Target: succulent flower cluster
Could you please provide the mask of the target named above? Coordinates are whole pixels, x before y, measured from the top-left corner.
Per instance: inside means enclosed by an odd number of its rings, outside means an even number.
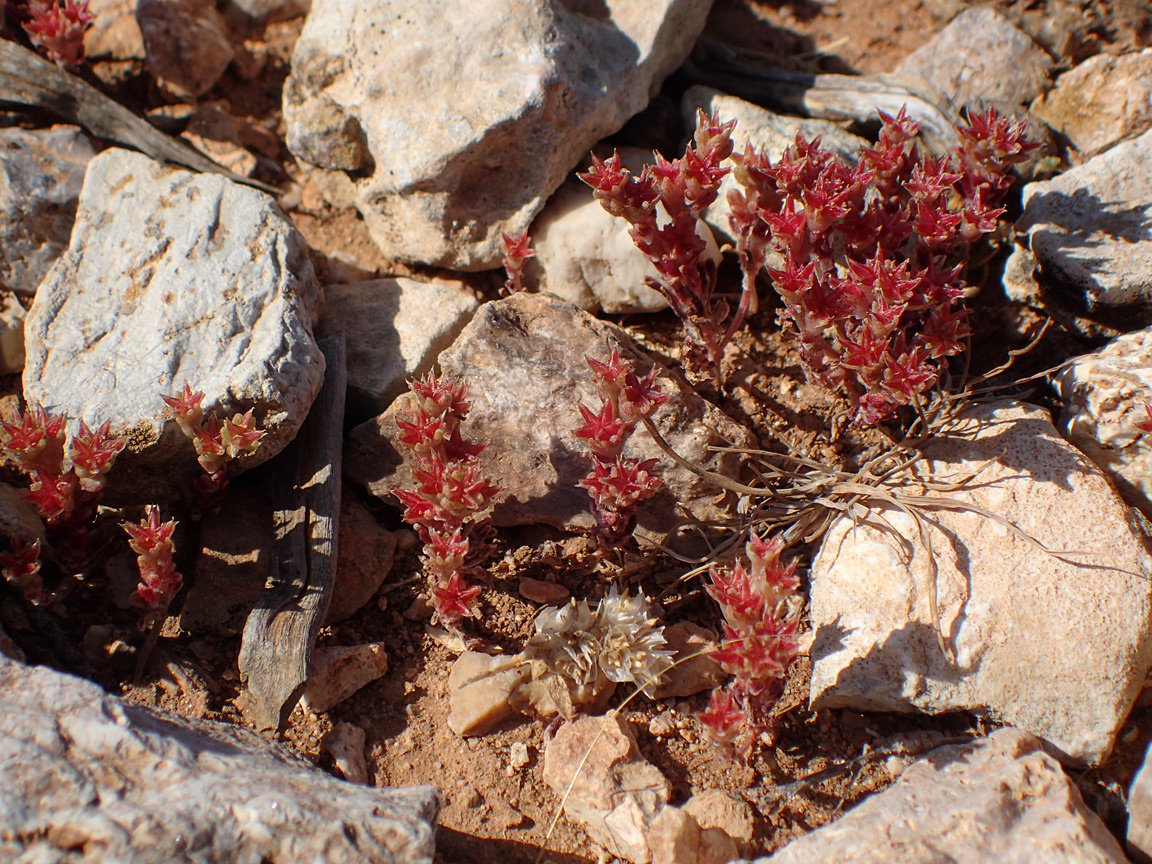
[[[541,712],[569,714],[574,710],[600,704],[610,696],[617,683],[634,682],[650,697],[662,675],[672,664],[674,652],[666,648],[663,629],[652,616],[649,602],[643,594],[632,597],[612,587],[594,610],[586,600],[573,600],[565,607],[547,607],[539,612],[535,620],[535,633],[530,639],[524,654],[544,671],[534,683],[538,692],[548,694],[543,698],[537,697],[533,702]],[[561,692],[555,687],[539,687],[541,681],[560,684]]]
[[[0,443],[9,459],[29,476],[29,489],[23,495],[45,521],[48,539],[56,551],[63,554],[83,552],[105,484],[105,477],[125,445],[125,441],[110,434],[110,423],[105,423],[93,432],[82,420],[78,425],[78,432],[68,441],[65,430],[66,417],[50,418],[42,408],[36,407],[23,412],[18,423],[0,423]]]
[[[736,747],[738,752],[748,752],[758,734],[768,728],[771,711],[782,691],[785,672],[797,655],[798,643],[796,634],[801,606],[798,580],[795,575],[795,561],[785,566],[780,560],[781,543],[775,539],[766,540],[753,533],[745,547],[749,566],[738,559],[731,570],[714,567],[709,571],[712,584],[707,590],[720,606],[724,619],[724,638],[722,646],[711,655],[734,679],[726,688],[713,691],[708,708],[698,718],[716,743]]]
[[[10,541],[10,552],[0,554],[0,570],[7,582],[22,592],[28,602],[39,605],[48,599],[48,595],[44,592],[40,571],[40,543],[39,538],[27,544],[14,536]]]
[[[470,409],[466,382],[445,376],[438,377],[431,372],[423,379],[412,380],[405,404],[395,417],[401,440],[415,455],[414,489],[393,492],[405,508],[402,518],[416,529],[424,544],[424,568],[429,580],[434,619],[454,627],[464,618],[477,616],[475,601],[480,587],[467,585],[466,576],[484,560],[489,551],[491,503],[499,488],[484,477],[478,459],[485,445],[466,440],[459,429]]]
[[[132,597],[133,603],[153,614],[163,614],[181,585],[182,579],[176,570],[173,558],[175,550],[172,538],[177,523],[173,519],[161,523],[158,506],[148,505],[145,511],[145,518],[137,524],[123,522],[122,527],[129,536],[129,545],[136,554],[141,581]]]
[[[502,244],[504,251],[502,262],[508,277],[500,292],[505,296],[517,293],[523,289],[523,270],[528,260],[536,256],[536,252],[531,248],[527,228],[517,236],[502,234]]]
[[[652,473],[656,459],[640,460],[622,455],[625,444],[640,421],[649,417],[669,398],[655,386],[655,366],[642,380],[635,374],[632,364],[620,358],[618,347],[612,346],[606,362],[585,358],[595,377],[601,400],[600,410],[594,411],[581,404],[579,408],[584,424],[573,431],[574,436],[587,442],[593,457],[592,471],[579,483],[591,496],[591,511],[595,520],[593,535],[602,554],[606,554],[631,540],[639,502],[651,496],[659,488],[660,479]]]
[[[750,146],[735,156],[735,177],[742,190],[729,192],[730,221],[748,289],[772,247],[783,256],[783,266],[767,270],[784,304],[781,321],[799,334],[803,364],[808,377],[831,389],[841,388],[851,400],[855,424],[874,424],[891,417],[898,407],[912,403],[937,381],[943,359],[959,353],[969,330],[960,303],[965,290],[965,265],[970,244],[994,229],[1011,179],[1009,169],[1037,145],[1025,139],[1022,122],[988,111],[970,115],[958,131],[961,144],[950,157],[922,156],[913,140],[919,128],[902,110],[894,117],[881,113],[882,126],[876,147],[862,149],[858,163],[851,166],[800,134],[776,164]]]
[[[14,19],[18,20],[33,46],[40,50],[51,61],[65,68],[72,68],[78,65],[84,56],[84,33],[91,25],[94,15],[88,10],[88,0],[30,0],[26,3],[8,1],[5,9]]]
[[[161,395],[162,400],[173,410],[176,422],[185,436],[191,440],[197,453],[198,462],[205,473],[198,481],[195,489],[201,507],[207,507],[217,502],[227,485],[229,462],[256,453],[266,432],[256,428],[252,408],[244,414],[237,413],[222,422],[213,414],[206,418],[201,406],[205,393],[193,390],[186,382],[179,396]]]
[[[581,176],[607,212],[631,224],[630,235],[638,248],[653,264],[660,278],[646,280],[650,287],[662,294],[684,325],[685,337],[681,358],[689,373],[718,380],[723,348],[740,323],[748,305],[744,297],[731,325],[726,323],[730,312],[726,301],[714,297],[717,278],[716,263],[704,254],[707,245],[697,232],[698,216],[715,200],[728,169],[719,166],[732,152],[731,132],[736,121],[721,124],[716,116],[709,117],[700,111],[694,138],[681,158],[669,161],[657,153],[655,165],[646,165],[638,178],[622,167],[618,152],[606,161],[592,155],[592,168]]]

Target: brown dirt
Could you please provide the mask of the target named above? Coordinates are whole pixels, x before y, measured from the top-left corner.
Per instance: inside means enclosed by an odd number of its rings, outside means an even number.
[[[453,654],[430,637],[424,622],[404,617],[417,596],[419,558],[410,541],[374,600],[347,622],[321,632],[321,643],[344,645],[381,640],[389,648],[389,673],[323,716],[295,710],[283,738],[326,769],[319,741],[336,721],[349,721],[366,730],[371,783],[387,787],[431,782],[444,796],[437,847],[442,860],[500,864],[537,861],[586,862],[606,860],[580,828],[562,817],[549,833],[560,800],[542,781],[543,723],[525,719],[463,742],[448,729],[446,682]],[[892,782],[885,760],[866,757],[897,735],[931,730],[954,739],[987,731],[975,716],[907,717],[806,709],[807,666],[801,661],[792,670],[780,705],[776,740],[747,765],[729,762],[703,740],[695,715],[707,696],[653,703],[637,698],[622,710],[637,732],[642,752],[672,781],[674,804],[703,789],[726,788],[743,794],[758,810],[756,853],[768,853]],[[796,3],[718,0],[706,30],[711,37],[782,56],[813,71],[883,73],[930,37],[959,5],[957,0],[805,0]],[[128,684],[133,658],[128,654],[95,671],[75,649],[96,616],[82,610],[106,608],[108,577],[98,574],[76,586],[62,607],[33,621],[17,603],[0,604],[0,620],[33,659],[85,674],[134,701],[187,715],[242,723],[236,704],[238,641],[192,637],[168,620],[144,684]],[[805,383],[794,349],[776,330],[773,311],[766,308],[742,331],[725,361],[729,389],[721,407],[756,431],[762,446],[834,463],[869,441],[842,437],[833,423],[844,408],[837,399]],[[565,538],[551,531],[525,529],[500,534],[474,636],[514,650],[529,635],[534,609],[515,590],[522,576],[563,581],[579,596],[590,596],[606,587],[596,574],[572,573],[563,557]],[[259,176],[286,189],[285,208],[312,246],[322,278],[335,282],[406,271],[379,255],[357,213],[326,205],[280,144],[266,152]],[[263,64],[255,78],[231,71],[208,98],[222,100],[238,116],[284,140],[278,98],[300,21],[273,25],[249,46]],[[1124,827],[1117,805],[1152,735],[1152,714],[1142,706],[1131,715],[1109,764],[1075,777],[1087,799],[1118,832]],[[1091,3],[1077,25],[1064,27],[1065,62],[1088,49],[1117,51],[1142,47],[1147,37],[1137,3]],[[1022,346],[1040,324],[1033,314],[1007,307],[991,288],[974,301],[978,309],[973,364],[987,368],[999,362],[1006,347]],[[675,584],[686,565],[656,555],[636,577],[653,593],[667,588],[668,617],[717,627],[718,615],[696,580]],[[675,363],[677,325],[669,313],[623,321],[647,349]],[[97,69],[125,102],[142,111],[157,102],[141,68]],[[1038,371],[1084,348],[1056,330],[1017,369]],[[1034,29],[1062,3],[999,1],[997,7]],[[133,613],[114,609],[101,615],[127,644],[139,644]],[[675,731],[663,737],[648,732],[650,720],[670,711]],[[531,762],[519,771],[509,766],[510,746],[526,743]],[[777,789],[838,764],[845,770],[776,793]],[[384,526],[404,532],[394,510],[372,504]]]

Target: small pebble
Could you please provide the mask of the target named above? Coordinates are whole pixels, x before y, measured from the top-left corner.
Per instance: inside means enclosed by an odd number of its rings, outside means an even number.
[[[670,711],[666,711],[653,718],[648,725],[649,732],[653,735],[659,737],[666,737],[672,734],[676,729],[676,724]]]
[[[894,779],[898,778],[911,763],[913,761],[906,756],[896,755],[890,755],[885,762],[885,767],[890,776]]]
[[[509,761],[509,767],[516,770],[526,767],[530,763],[530,758],[527,745],[521,742],[515,742],[510,746]]]
[[[524,577],[519,584],[519,593],[525,599],[536,604],[551,606],[558,606],[566,604],[570,598],[570,591],[562,585]]]

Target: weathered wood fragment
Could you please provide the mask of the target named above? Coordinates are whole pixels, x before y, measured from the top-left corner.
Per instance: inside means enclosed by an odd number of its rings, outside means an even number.
[[[302,693],[310,668],[316,635],[329,603],[335,574],[341,487],[342,439],[346,381],[344,337],[338,334],[319,343],[327,364],[324,383],[297,437],[278,458],[283,467],[273,487],[275,537],[269,581],[245,625],[238,662],[240,673],[247,686],[247,697],[242,707],[247,719],[262,729],[280,729]]]
[[[96,137],[138,150],[156,160],[174,163],[202,172],[219,174],[274,195],[280,192],[276,188],[252,179],[233,174],[184,142],[166,135],[86,82],[38,56],[24,47],[9,41],[0,40],[0,101],[44,109],[67,121],[81,126]]]

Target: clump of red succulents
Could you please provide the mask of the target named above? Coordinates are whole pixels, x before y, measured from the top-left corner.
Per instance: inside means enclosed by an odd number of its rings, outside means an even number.
[[[122,527],[129,537],[129,547],[137,554],[140,582],[131,598],[133,604],[145,610],[148,619],[154,620],[165,613],[172,599],[181,586],[182,579],[175,566],[174,560],[175,548],[172,538],[177,524],[175,520],[161,522],[159,508],[149,504],[145,509],[145,518],[138,523],[122,523]]]
[[[186,382],[179,396],[161,395],[162,400],[173,410],[177,424],[194,445],[198,462],[205,473],[198,479],[195,490],[200,508],[207,508],[218,502],[228,484],[228,464],[242,457],[256,453],[266,432],[256,428],[252,408],[243,414],[237,413],[222,422],[213,414],[205,418],[201,404],[205,393],[193,390]]]
[[[631,363],[621,359],[617,346],[612,346],[606,362],[585,358],[595,378],[601,401],[599,409],[595,411],[583,405],[578,405],[584,424],[573,431],[574,436],[585,441],[592,452],[592,470],[579,484],[588,491],[591,499],[590,509],[594,518],[593,536],[601,554],[608,554],[625,546],[631,541],[639,502],[653,495],[660,487],[660,479],[652,473],[656,459],[641,460],[623,455],[624,446],[639,423],[648,418],[669,398],[654,385],[656,370],[653,366],[642,380],[636,375]]]
[[[711,585],[706,590],[720,606],[724,618],[722,646],[711,655],[734,678],[727,687],[713,691],[708,707],[698,718],[713,741],[747,755],[760,733],[770,728],[771,711],[782,692],[785,674],[798,652],[797,629],[801,607],[795,561],[785,565],[780,560],[781,544],[778,539],[764,539],[753,532],[746,546],[747,568],[740,559],[729,569],[714,567],[710,570]]]
[[[411,449],[415,458],[414,489],[393,491],[405,508],[402,518],[416,530],[424,544],[423,559],[435,620],[457,629],[462,619],[476,616],[479,586],[467,584],[470,573],[478,568],[489,553],[491,504],[499,488],[484,477],[478,458],[486,445],[465,439],[459,429],[470,409],[466,381],[430,373],[424,378],[410,381],[410,392],[395,416],[401,442]]]
[[[6,581],[17,589],[21,591],[27,601],[36,605],[42,604],[48,600],[48,595],[44,592],[40,571],[40,543],[39,538],[27,544],[15,537],[10,540],[10,552],[0,554],[0,569]]]
[[[502,262],[508,277],[500,292],[506,296],[520,292],[523,288],[523,271],[527,262],[537,254],[531,247],[527,228],[517,236],[502,233],[502,244],[504,251]]]
[[[78,425],[78,432],[68,441],[65,431],[66,417],[50,418],[41,407],[30,408],[21,415],[18,423],[0,423],[0,441],[8,458],[29,476],[29,489],[22,493],[44,521],[48,540],[57,552],[66,555],[83,553],[105,485],[105,477],[125,445],[125,441],[110,434],[110,423],[105,423],[93,432],[82,420]]]
[[[735,178],[742,189],[729,192],[730,220],[748,290],[772,247],[784,257],[782,267],[767,270],[784,304],[780,321],[798,334],[806,376],[830,389],[842,389],[850,399],[855,425],[880,423],[936,385],[944,359],[960,353],[969,331],[961,301],[965,290],[965,268],[970,245],[995,228],[1002,201],[1012,181],[1009,171],[1037,145],[1025,139],[1023,123],[989,110],[971,114],[957,130],[961,143],[950,157],[923,156],[914,141],[919,126],[902,110],[894,117],[881,112],[882,126],[876,147],[862,149],[858,163],[851,166],[800,134],[776,164],[750,146],[735,157]]]
[[[681,158],[669,161],[657,152],[654,165],[646,165],[638,178],[622,167],[618,152],[605,161],[593,155],[591,170],[578,176],[593,189],[595,197],[609,214],[624,219],[632,226],[629,233],[638,248],[653,264],[660,278],[646,280],[650,287],[662,294],[682,322],[685,334],[681,358],[690,374],[719,381],[720,362],[724,348],[748,311],[749,298],[744,297],[730,325],[728,302],[714,296],[717,279],[716,263],[704,254],[707,247],[697,230],[698,217],[717,197],[722,179],[730,171],[719,166],[732,152],[731,132],[736,121],[721,124],[716,115],[709,117],[700,110],[694,137]]]
[[[88,10],[88,0],[30,0],[26,3],[10,2],[6,3],[6,10],[11,17],[19,22],[32,44],[54,63],[68,69],[75,68],[84,57],[84,34],[91,25],[94,15]]]

